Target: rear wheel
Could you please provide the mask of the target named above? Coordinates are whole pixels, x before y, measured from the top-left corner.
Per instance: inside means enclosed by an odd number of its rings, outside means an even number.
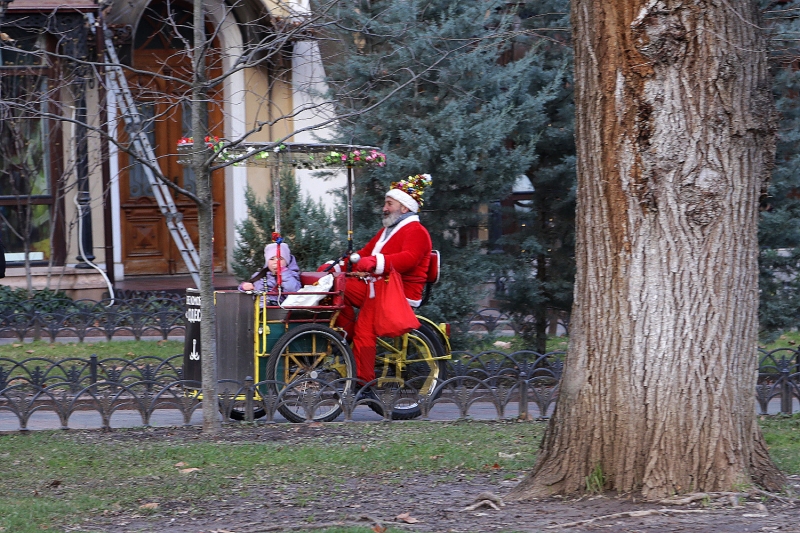
[[[318,421],[331,421],[337,418],[341,412],[341,395],[347,391],[352,391],[355,375],[355,363],[352,353],[339,334],[329,327],[312,324],[306,324],[291,329],[278,340],[270,353],[266,369],[266,379],[276,382],[268,385],[274,392],[283,394],[278,410],[290,422]]]
[[[230,415],[230,419],[238,421],[242,421],[246,420],[246,404],[245,400],[236,399],[231,407]],[[266,414],[266,410],[256,405],[253,409],[253,419],[258,419],[264,417]]]
[[[386,338],[379,338],[376,357],[376,376],[378,381],[375,387],[378,397],[393,400],[391,418],[397,420],[406,420],[418,417],[421,413],[420,401],[425,397],[432,397],[438,385],[446,379],[446,361],[434,359],[445,355],[445,350],[441,342],[429,326],[422,324],[420,328],[413,330],[408,334],[404,358],[403,353],[404,337]],[[368,405],[379,414],[384,414],[381,405],[369,401]]]

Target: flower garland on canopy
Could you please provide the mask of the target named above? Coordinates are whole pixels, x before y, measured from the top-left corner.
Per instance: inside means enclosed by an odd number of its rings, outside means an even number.
[[[372,164],[382,167],[386,165],[386,155],[376,150],[371,150],[367,153],[357,149],[351,152],[340,152],[332,151],[324,157],[323,161],[326,165],[337,166],[359,167],[368,166]]]
[[[345,152],[333,151],[324,154],[318,153],[292,152],[285,144],[278,144],[271,149],[276,154],[288,154],[293,158],[283,161],[287,164],[297,167],[312,169],[326,167],[363,167],[372,166],[385,167],[387,158],[386,154],[375,149],[367,150],[357,149]],[[270,158],[269,150],[257,148],[253,146],[230,148],[226,146],[226,142],[215,136],[206,136],[204,140],[207,146],[213,150],[220,161],[225,162],[240,159],[232,164],[236,166],[246,163],[248,159],[263,160]],[[193,137],[183,137],[178,140],[177,145],[179,153],[185,155],[193,144]]]

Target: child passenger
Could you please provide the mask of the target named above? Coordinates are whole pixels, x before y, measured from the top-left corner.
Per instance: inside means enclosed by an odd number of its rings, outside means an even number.
[[[278,250],[278,243],[270,243],[265,248],[265,268],[249,280],[241,283],[238,288],[242,292],[252,291],[274,293],[267,296],[267,305],[279,305],[277,290]],[[281,288],[280,303],[286,298],[285,292],[296,292],[301,288],[300,271],[295,258],[290,252],[288,245],[280,242],[281,282]]]

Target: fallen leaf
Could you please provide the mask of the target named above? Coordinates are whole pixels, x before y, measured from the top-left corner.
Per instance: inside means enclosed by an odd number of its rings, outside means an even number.
[[[62,481],[58,480],[54,480],[50,482],[48,486],[51,488],[55,488],[59,487],[62,483]]]
[[[370,529],[376,533],[383,533],[385,532],[387,528],[378,524],[376,524]]]
[[[154,510],[159,508],[159,503],[155,502],[151,502],[149,503],[143,504],[138,507],[141,509]]]
[[[366,445],[362,445],[361,448],[362,452],[366,452],[367,451],[367,447]]]
[[[419,522],[419,520],[413,517],[411,517],[409,513],[403,513],[395,517],[396,520],[400,520],[406,523],[410,524]]]
[[[22,344],[12,344],[12,347],[17,348],[21,347],[24,345]]]
[[[443,455],[434,455],[429,457],[431,458],[429,459],[435,460],[444,457]]]
[[[520,452],[514,453],[508,454],[510,453],[499,452],[498,455],[500,458],[504,458],[509,459],[513,458],[520,454]]]
[[[323,427],[323,423],[321,422],[312,422],[308,424],[308,427],[312,428],[316,428]]]
[[[182,461],[177,463],[173,466],[180,468],[182,467],[189,466],[187,465],[189,464]]]
[[[36,351],[32,350],[26,350],[26,353],[31,354],[32,354]]]
[[[185,468],[178,471],[183,474],[187,474],[201,471],[201,469],[199,468],[194,467],[190,468]]]

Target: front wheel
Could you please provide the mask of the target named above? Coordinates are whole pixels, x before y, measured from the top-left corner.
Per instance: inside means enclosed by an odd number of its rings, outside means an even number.
[[[355,362],[351,351],[338,333],[329,327],[316,324],[305,324],[289,329],[276,343],[270,352],[266,368],[266,379],[274,382],[269,385],[275,394],[282,393],[282,399],[277,411],[291,422],[317,421],[324,422],[335,420],[341,412],[341,397],[343,393],[352,391],[355,375]]]

